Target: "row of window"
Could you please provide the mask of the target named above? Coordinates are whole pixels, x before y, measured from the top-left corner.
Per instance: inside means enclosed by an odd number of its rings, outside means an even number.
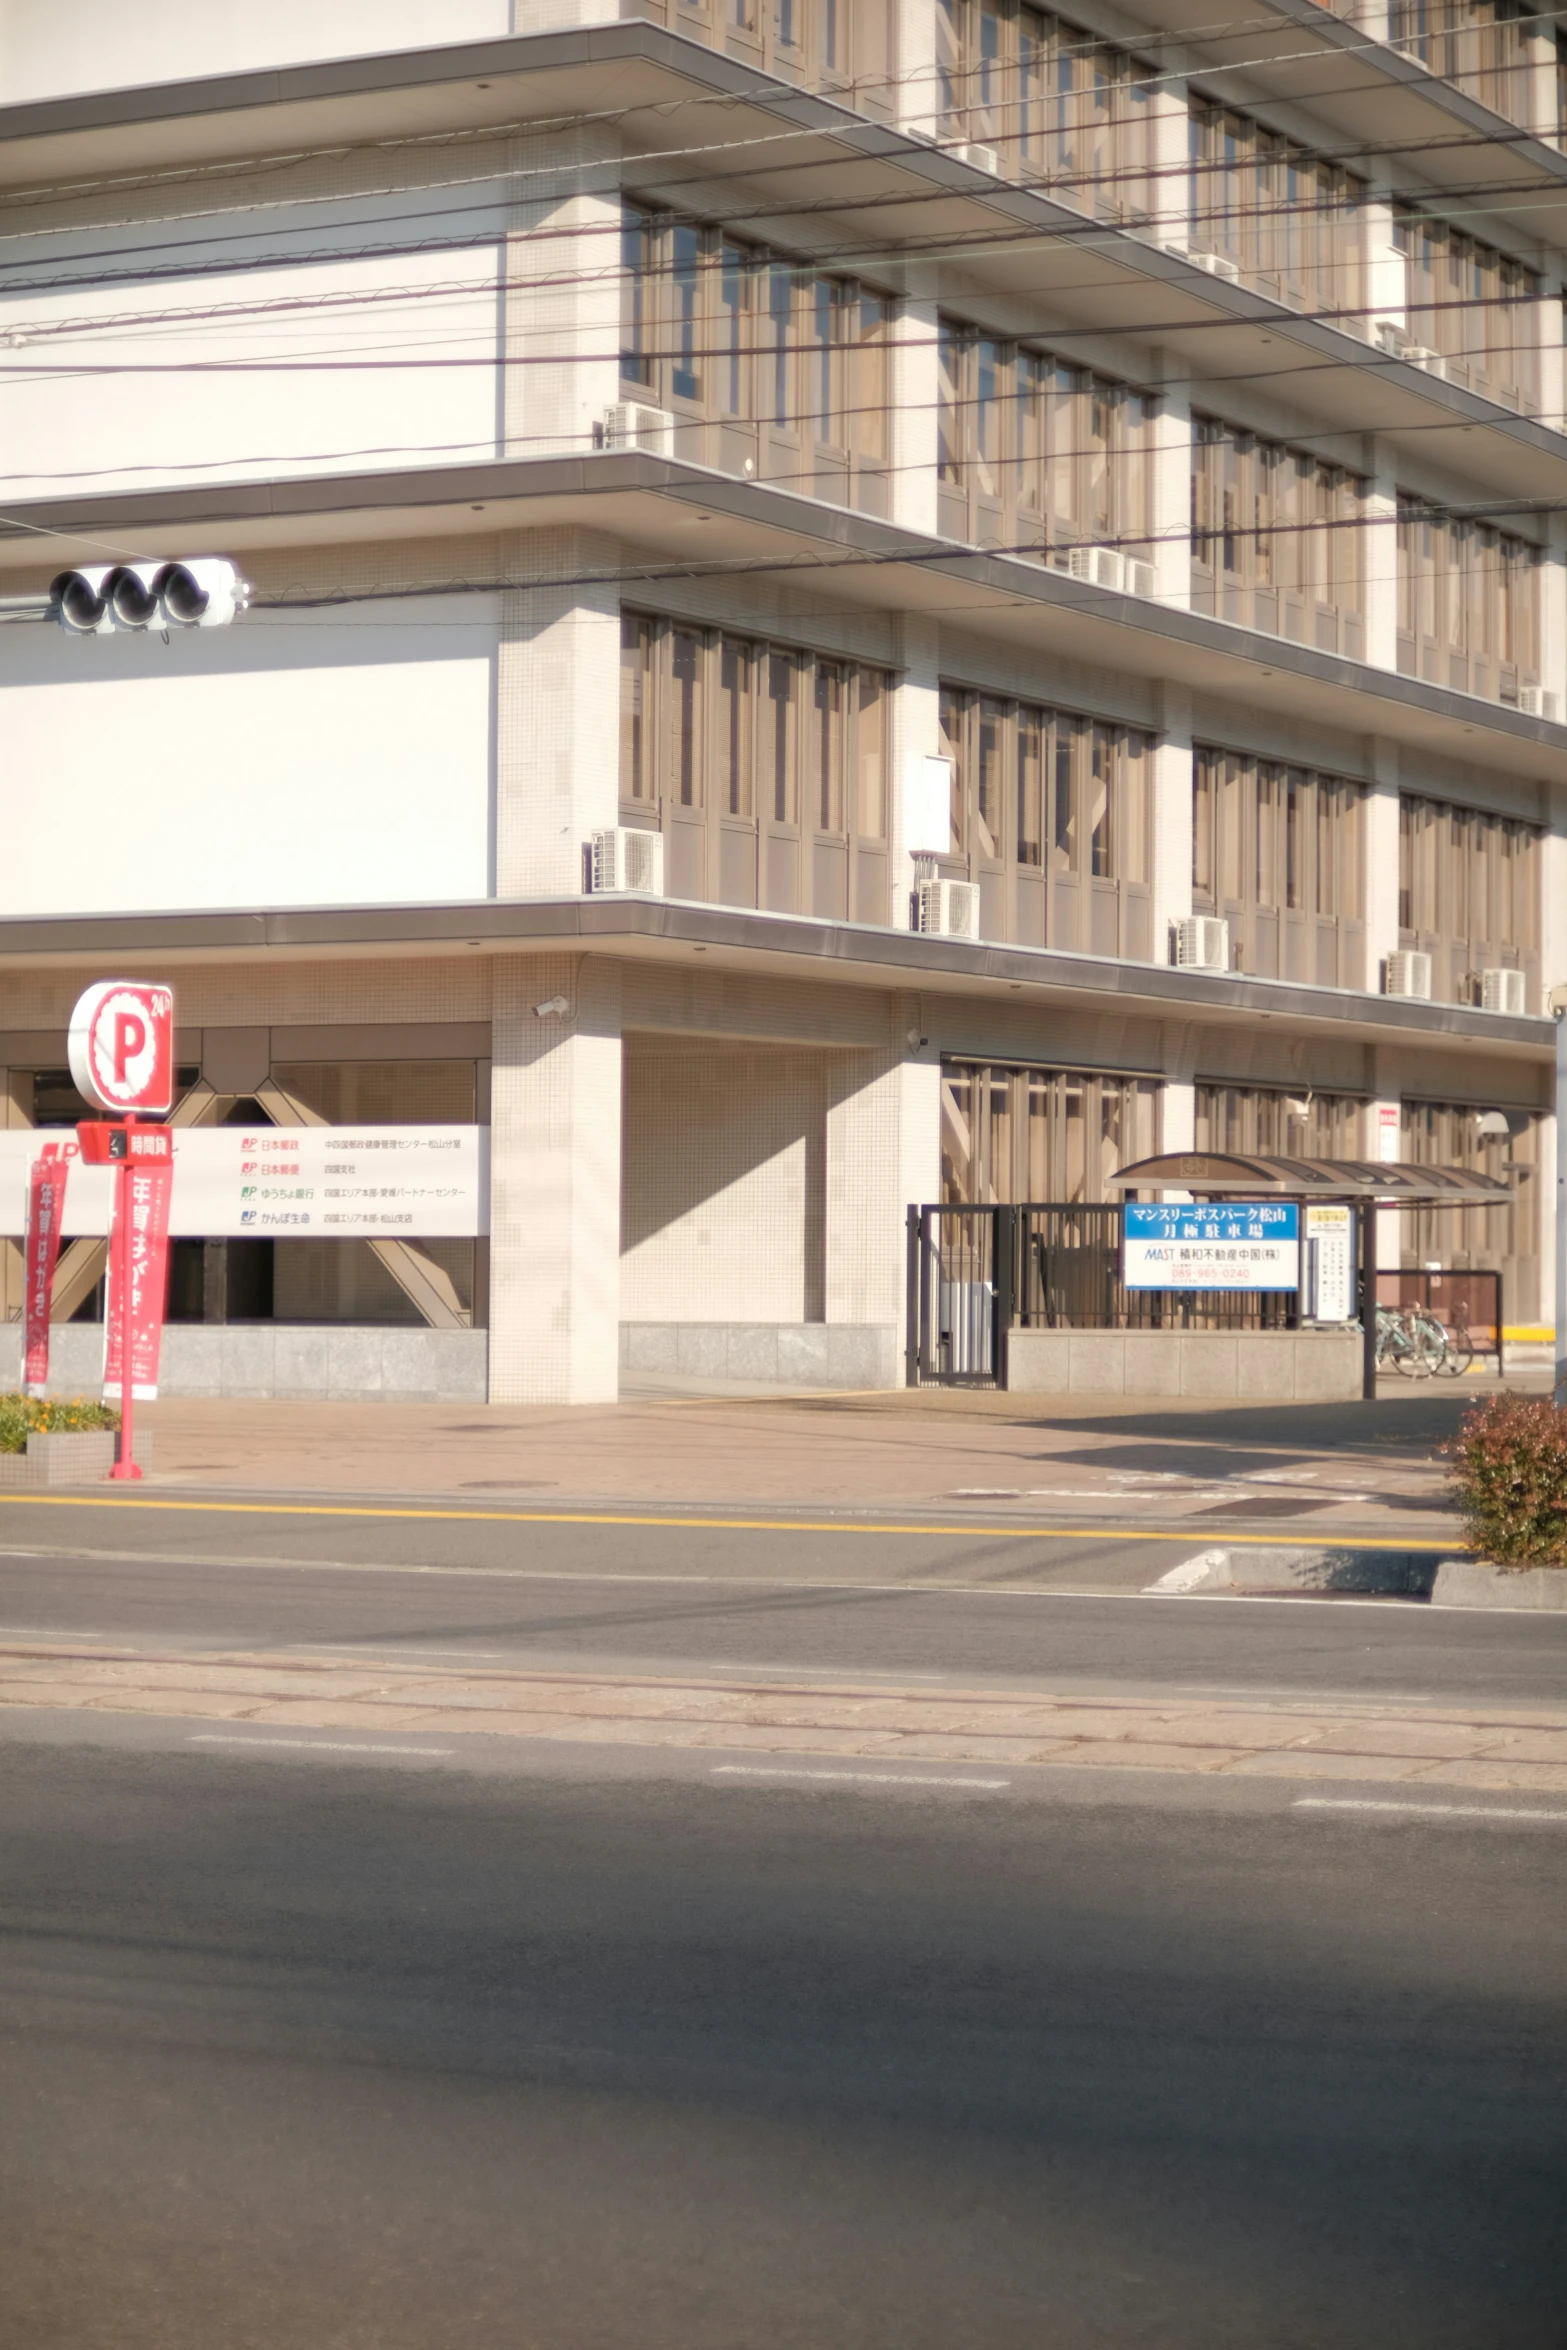
[[[664,834],[670,894],[879,923],[890,921],[889,748],[892,679],[879,668],[629,610],[621,618],[620,797],[625,822]],[[945,869],[980,885],[984,937],[1138,960],[1155,959],[1151,909],[1151,775],[1155,739],[1144,730],[948,683],[940,689],[940,743],[952,775]],[[1325,985],[1375,985],[1364,965],[1365,787],[1356,781],[1201,745],[1193,756],[1192,904],[1229,921],[1236,969]],[[1539,828],[1523,822],[1406,795],[1400,800],[1400,930],[1402,944],[1432,952],[1437,996],[1471,1002],[1478,971],[1507,963],[1537,974],[1539,933]]]
[[[1157,408],[1153,397],[1042,352],[989,337],[943,318],[938,329],[938,478],[941,527],[946,535],[1011,547],[1065,565],[1071,546],[1110,541],[1151,556],[1153,423]]]
[[[1041,184],[1063,200],[1106,220],[1142,224],[1157,201],[1153,187],[1152,105],[1159,85],[1148,67],[1047,12],[1009,0],[936,0],[937,122],[939,136],[992,149],[1006,175]]]
[[[1145,1076],[952,1060],[942,1065],[941,1198],[947,1204],[1107,1202],[1122,1196],[1110,1180],[1119,1169],[1161,1148],[1161,1084]],[[1513,1198],[1498,1209],[1402,1211],[1401,1262],[1499,1269],[1511,1298],[1533,1298],[1538,1278],[1538,1119],[1522,1114],[1509,1122],[1517,1131],[1500,1136],[1485,1132],[1476,1105],[1406,1099],[1401,1108],[1401,1158],[1410,1163],[1458,1166],[1508,1179]],[[1195,1085],[1194,1145],[1202,1152],[1352,1158],[1371,1156],[1364,1099],[1353,1095],[1209,1081]]]
[[[1403,674],[1517,704],[1521,688],[1538,684],[1540,670],[1539,550],[1487,524],[1445,516],[1422,501],[1400,497],[1398,520],[1398,667]]]
[[[1193,903],[1196,910],[1221,916],[1229,922],[1234,966],[1255,974],[1337,986],[1364,986],[1363,872],[1364,868],[1363,787],[1355,782],[1227,751],[1199,748],[1193,758]]]
[[[1526,0],[1393,0],[1389,12],[1389,38],[1393,45],[1485,106],[1524,127],[1538,127],[1532,87],[1537,64],[1543,63],[1557,75],[1555,130],[1558,136],[1567,124],[1567,94],[1562,78],[1567,45],[1548,17]]]
[[[620,717],[620,795],[625,822],[663,833],[670,895],[882,923],[888,921],[888,678],[875,668],[628,611],[622,618]]]
[[[691,222],[628,206],[622,218],[621,375],[625,388],[674,414],[676,454],[873,511],[885,511],[883,491],[890,422],[887,359],[888,298],[853,279],[803,270],[794,262]]]
[[[1191,608],[1358,659],[1364,656],[1365,483],[1351,472],[1303,452],[1232,429],[1216,420],[1194,416],[1192,429],[1191,528]]]
[[[622,0],[622,16],[649,19],[775,76],[836,97],[874,115],[888,117],[893,111],[893,0]]]

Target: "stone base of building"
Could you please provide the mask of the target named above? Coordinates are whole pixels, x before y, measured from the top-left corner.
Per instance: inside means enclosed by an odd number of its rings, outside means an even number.
[[[902,1384],[901,1334],[891,1325],[808,1323],[802,1324],[623,1322],[620,1327],[620,1362],[622,1377],[661,1377],[845,1390],[883,1389]]]
[[[1312,1402],[1357,1399],[1362,1393],[1362,1343],[1358,1327],[1291,1332],[1120,1331],[1104,1330],[1014,1330],[1009,1338],[1008,1390],[1022,1394],[1111,1394]]]
[[[483,1404],[488,1390],[488,1333],[484,1330],[436,1330],[424,1327],[268,1324],[195,1325],[174,1323],[164,1328],[158,1389],[163,1397],[255,1398]],[[101,1382],[103,1330],[95,1322],[56,1325],[51,1335],[51,1396],[95,1395]],[[14,1387],[20,1379],[21,1331],[14,1323],[4,1331],[3,1384]]]

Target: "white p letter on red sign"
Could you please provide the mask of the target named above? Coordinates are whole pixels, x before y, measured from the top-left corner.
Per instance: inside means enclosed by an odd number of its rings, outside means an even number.
[[[169,988],[140,982],[103,981],[88,989],[76,1003],[68,1038],[71,1074],[81,1094],[94,1107],[114,1115],[166,1116],[172,1105],[174,1075],[173,998]]]

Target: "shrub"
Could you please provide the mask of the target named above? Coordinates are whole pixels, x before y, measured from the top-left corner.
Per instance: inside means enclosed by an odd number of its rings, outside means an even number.
[[[1502,1395],[1467,1413],[1456,1436],[1440,1448],[1452,1463],[1449,1473],[1469,1542],[1477,1555],[1507,1567],[1567,1566],[1567,1411],[1548,1400]]]
[[[36,1398],[14,1391],[0,1395],[0,1453],[23,1453],[31,1433],[71,1433],[118,1428],[120,1421],[115,1408],[81,1398],[68,1399]]]

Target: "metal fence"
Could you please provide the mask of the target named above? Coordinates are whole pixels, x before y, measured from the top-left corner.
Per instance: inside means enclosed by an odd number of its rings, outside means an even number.
[[[909,1207],[907,1340],[907,1384],[1006,1385],[1008,1335],[1013,1328],[1255,1330],[1294,1328],[1298,1318],[1298,1298],[1292,1293],[1127,1290],[1121,1278],[1121,1205],[1024,1203],[1014,1205]]]
[[[1503,1321],[1502,1278],[1500,1271],[1485,1269],[1408,1268],[1378,1273],[1377,1292],[1380,1305],[1401,1308],[1416,1306],[1429,1310],[1451,1334],[1466,1331],[1477,1355],[1501,1356]]]

